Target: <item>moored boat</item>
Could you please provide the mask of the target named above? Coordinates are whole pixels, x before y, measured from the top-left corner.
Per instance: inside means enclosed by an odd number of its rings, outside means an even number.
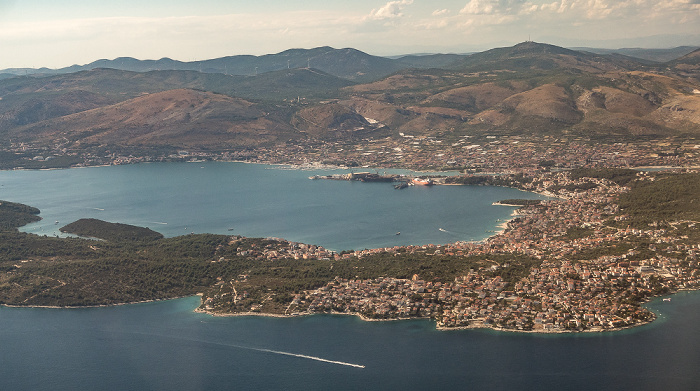
[[[434,184],[432,180],[431,179],[421,178],[413,178],[411,182],[417,185],[428,186],[430,186]]]

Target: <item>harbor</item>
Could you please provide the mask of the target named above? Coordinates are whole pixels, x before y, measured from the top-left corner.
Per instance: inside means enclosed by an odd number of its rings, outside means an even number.
[[[398,190],[404,189],[410,186],[430,186],[440,184],[444,184],[444,180],[445,176],[414,176],[394,174],[383,174],[367,172],[362,172],[352,173],[343,174],[321,175],[310,176],[309,179],[314,180],[324,179],[331,180],[356,181],[365,182],[378,182],[395,183],[394,188]]]

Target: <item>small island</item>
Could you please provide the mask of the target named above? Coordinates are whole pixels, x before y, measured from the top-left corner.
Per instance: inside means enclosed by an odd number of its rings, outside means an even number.
[[[96,219],[81,219],[60,228],[60,232],[68,233],[83,237],[89,237],[112,241],[145,241],[162,239],[163,235],[150,229],[136,226],[119,223],[111,223]]]

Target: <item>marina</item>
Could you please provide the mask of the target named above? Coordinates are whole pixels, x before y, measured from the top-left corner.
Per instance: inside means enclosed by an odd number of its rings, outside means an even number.
[[[367,172],[357,172],[359,173],[350,172],[352,173],[325,175],[326,176],[318,175],[310,176],[309,179],[316,180],[320,179],[365,182],[399,182],[393,187],[396,189],[403,189],[409,186],[419,185],[420,186],[431,186],[437,184],[444,184],[445,175],[418,176],[393,174],[382,174]]]

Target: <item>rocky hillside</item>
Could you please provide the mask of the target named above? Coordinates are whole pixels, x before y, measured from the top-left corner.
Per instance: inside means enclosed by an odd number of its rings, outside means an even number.
[[[669,66],[682,77],[684,77],[697,84],[700,84],[700,48],[690,53],[668,63]]]
[[[372,117],[400,132],[418,134],[452,131],[460,134],[499,133],[532,134],[574,134],[597,138],[664,137],[670,135],[700,135],[700,86],[692,77],[696,51],[675,61],[671,70],[666,66],[656,68],[634,62],[629,58],[580,52],[532,42],[526,42],[510,48],[500,48],[469,56],[450,70],[416,71],[403,71],[374,83],[347,87],[352,96],[346,103],[366,117]]]
[[[264,146],[295,140],[352,140],[409,135],[455,135],[510,134],[571,135],[605,141],[674,136],[700,137],[700,85],[697,50],[666,64],[639,63],[631,57],[576,51],[531,41],[467,56],[437,56],[421,59],[410,57],[406,61],[441,64],[442,68],[397,70],[390,75],[361,85],[315,68],[284,69],[251,76],[233,76],[217,73],[177,70],[138,72],[102,69],[42,77],[23,76],[0,80],[0,141],[21,141],[34,144],[66,143],[70,147],[90,145],[165,146],[176,148],[235,149]],[[348,49],[341,53],[331,47],[315,50],[316,62],[339,73],[358,72],[355,62],[365,63],[367,73],[391,71],[390,62],[370,61],[360,52]],[[272,57],[283,64],[311,52],[292,49]],[[343,72],[340,64],[330,65],[342,53],[349,61]]]
[[[179,89],[149,94],[119,103],[56,118],[17,128],[8,133],[10,137],[19,141],[42,141],[48,144],[56,140],[64,140],[69,143],[99,145],[144,146],[164,146],[225,149],[246,146],[260,146],[274,143],[297,137],[297,133],[287,124],[266,111],[259,105],[245,100],[208,92],[185,89]]]

